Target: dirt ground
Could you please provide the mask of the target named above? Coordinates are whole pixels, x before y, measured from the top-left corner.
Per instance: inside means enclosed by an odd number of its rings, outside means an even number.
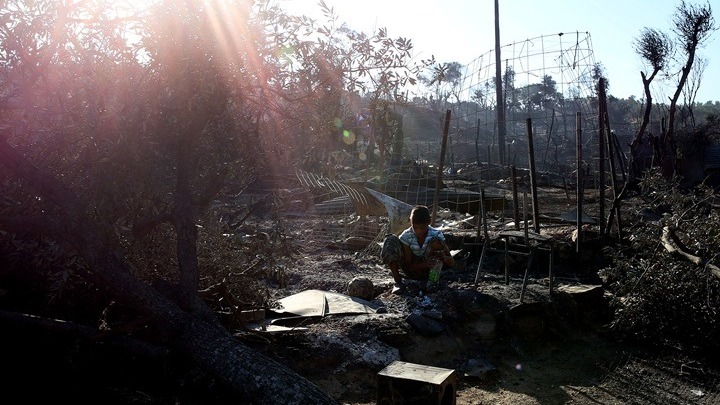
[[[456,404],[639,404],[644,403],[711,404],[720,400],[720,378],[717,373],[696,365],[694,361],[666,354],[649,352],[613,340],[606,335],[607,308],[581,308],[584,304],[567,294],[558,292],[570,285],[586,285],[575,280],[558,279],[553,300],[548,293],[548,278],[530,278],[523,304],[519,302],[522,286],[521,274],[512,274],[509,285],[505,285],[503,274],[483,273],[475,289],[475,267],[461,272],[448,270],[426,296],[418,296],[411,287],[404,296],[390,293],[392,279],[378,263],[368,260],[355,265],[326,254],[321,260],[309,262],[297,272],[298,290],[324,287],[328,290],[343,293],[342,287],[354,277],[369,277],[382,292],[369,304],[378,310],[376,314],[331,316],[305,322],[306,331],[278,335],[273,338],[272,353],[277,359],[310,379],[345,405],[366,405],[379,403],[378,374],[386,365],[395,360],[456,370]],[[445,328],[441,333],[429,335],[409,325],[408,317],[412,314],[440,312],[439,321]],[[687,373],[694,368],[700,367],[701,372]],[[333,285],[327,280],[332,274]],[[592,306],[601,303],[591,300]]]
[[[648,403],[707,404],[718,403],[720,387],[718,374],[679,356],[665,353],[651,353],[613,340],[605,331],[610,318],[609,295],[592,271],[583,271],[600,251],[586,252],[587,258],[575,262],[560,253],[556,256],[553,291],[550,295],[547,261],[540,258],[528,273],[526,288],[523,292],[523,259],[511,269],[509,283],[505,283],[500,256],[491,257],[481,272],[477,272],[478,257],[465,257],[456,268],[445,270],[439,282],[424,296],[419,295],[411,281],[407,293],[401,295],[391,294],[392,278],[377,256],[350,252],[329,245],[301,257],[292,270],[285,287],[274,291],[275,299],[312,289],[346,294],[349,281],[359,277],[371,280],[374,286],[373,298],[366,302],[376,313],[357,315],[336,315],[304,320],[301,332],[278,333],[256,346],[311,380],[346,405],[366,405],[379,403],[378,373],[395,360],[455,370],[456,404],[633,404]],[[543,234],[551,234],[566,247],[572,248],[572,226],[554,224],[543,229]],[[571,207],[564,192],[557,192],[554,216]],[[415,325],[409,319],[418,317],[432,319],[432,325]],[[699,368],[701,373],[686,372]]]
[[[357,276],[370,277],[383,292],[370,302],[375,308],[386,308],[375,315],[346,315],[322,319],[308,325],[308,332],[277,337],[276,350],[280,359],[301,372],[345,404],[377,404],[377,373],[392,360],[397,360],[458,370],[457,404],[626,403],[598,386],[611,363],[616,362],[620,346],[602,338],[600,320],[580,320],[584,315],[575,314],[573,320],[562,319],[549,299],[545,279],[531,280],[523,305],[519,303],[522,281],[514,275],[509,285],[505,285],[500,275],[484,274],[476,290],[474,286],[475,272],[470,269],[464,272],[446,271],[438,284],[424,297],[416,295],[411,287],[406,295],[395,295],[390,292],[392,279],[378,264],[370,262],[344,267],[330,261],[315,263],[305,268],[300,284],[311,289],[327,284],[327,274],[332,273],[339,288]],[[448,328],[436,335],[427,336],[409,326],[406,320],[409,314],[436,310],[441,313],[441,323]],[[515,315],[510,319],[506,313],[523,306],[528,313]],[[294,345],[293,356],[284,357]],[[326,343],[317,344],[316,339]]]
[[[241,341],[306,377],[344,405],[382,404],[378,374],[394,360],[455,371],[451,380],[457,404],[720,404],[720,374],[698,359],[691,359],[676,353],[657,353],[614,340],[608,330],[611,297],[596,272],[602,255],[596,243],[587,239],[582,256],[573,256],[572,225],[556,220],[574,206],[563,190],[549,190],[542,201],[543,234],[553,239],[552,295],[548,253],[540,253],[528,269],[526,256],[510,257],[506,284],[504,270],[504,255],[500,253],[488,254],[478,273],[480,247],[475,218],[450,214],[439,221],[458,260],[455,267],[443,271],[440,280],[422,297],[414,283],[409,281],[406,294],[392,294],[392,277],[380,261],[378,241],[353,239],[362,227],[365,236],[378,234],[380,228],[367,221],[359,227],[356,218],[316,216],[288,217],[284,230],[298,250],[273,252],[278,260],[266,266],[274,272],[263,272],[260,266],[249,266],[273,302],[315,289],[349,298],[348,284],[360,277],[371,281],[373,289],[366,299],[353,299],[368,311],[297,318],[280,322],[269,312],[264,322],[284,327],[280,331],[258,330],[247,325],[230,328]],[[98,365],[91,352],[88,375],[78,372],[86,353],[72,346],[58,352],[45,340],[30,345],[31,351],[18,354],[7,388],[17,387],[17,393],[26,399],[32,393],[19,387],[30,379],[54,387],[53,396],[59,398],[62,389],[74,403],[95,403],[95,398],[104,398],[104,403],[131,404],[173,404],[226,403],[209,399],[214,392],[211,381],[191,375],[169,376],[166,364],[139,367],[126,356]],[[242,247],[253,250],[251,239],[266,247],[274,223],[248,222]],[[489,235],[496,236],[499,229],[509,223],[510,213],[491,214]],[[238,286],[229,285],[232,292],[248,288],[238,276]],[[13,354],[26,342],[10,340]],[[191,398],[181,396],[181,385],[193,390]],[[51,368],[49,358],[57,356],[58,368]],[[641,207],[625,204],[628,213]]]

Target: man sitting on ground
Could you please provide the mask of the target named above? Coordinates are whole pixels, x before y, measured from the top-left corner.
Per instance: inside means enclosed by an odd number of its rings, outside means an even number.
[[[403,231],[399,237],[393,234],[388,234],[385,238],[381,254],[383,263],[389,267],[395,282],[394,293],[402,293],[404,289],[403,277],[419,281],[420,290],[423,294],[427,292],[427,283],[431,269],[440,262],[445,266],[454,266],[454,260],[446,243],[444,235],[441,231],[430,226],[431,216],[428,207],[420,204],[412,208],[410,216],[411,226]]]

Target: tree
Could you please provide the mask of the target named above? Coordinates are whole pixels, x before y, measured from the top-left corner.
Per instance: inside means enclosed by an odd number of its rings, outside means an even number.
[[[64,255],[77,258],[78,265],[65,270],[98,288],[130,312],[149,318],[156,345],[168,342],[171,349],[192,361],[249,402],[335,402],[306,379],[269,358],[242,345],[221,324],[209,307],[199,298],[198,223],[230,173],[230,165],[253,165],[255,153],[239,156],[239,143],[251,147],[259,110],[246,100],[262,87],[267,71],[240,58],[224,58],[220,44],[202,40],[212,25],[202,17],[218,11],[213,4],[189,2],[155,10],[156,23],[147,26],[152,32],[142,45],[150,62],[143,64],[125,40],[127,16],[111,15],[107,4],[84,2],[11,2],[2,9],[4,19],[11,22],[2,35],[4,85],[14,88],[14,97],[4,100],[0,146],[5,198],[1,226],[16,242],[51,239],[64,246]],[[171,273],[166,265],[156,275],[134,251],[152,235],[165,234],[175,245],[174,253],[160,245],[156,254],[167,257],[176,267]],[[248,30],[241,40],[262,48],[262,37],[254,36],[252,10],[240,4],[227,4]],[[242,81],[229,82],[235,69],[245,69]]]
[[[332,49],[298,45],[289,63],[276,51],[301,42],[290,30],[267,31],[266,27],[304,25],[304,19],[290,19],[264,2],[208,1],[161,2],[155,7],[110,7],[118,2],[95,1],[71,2],[14,0],[0,7],[0,70],[3,95],[0,101],[0,178],[2,186],[0,237],[4,261],[15,265],[19,250],[31,257],[34,270],[49,271],[45,263],[57,259],[62,280],[86,284],[99,303],[117,302],[127,316],[147,318],[150,342],[167,347],[192,362],[248,403],[332,403],[336,402],[303,377],[236,340],[197,293],[203,286],[200,275],[223,270],[203,261],[200,245],[215,242],[201,229],[217,220],[210,213],[213,200],[235,183],[242,189],[254,175],[281,169],[272,164],[292,155],[293,140],[276,136],[303,121],[307,130],[322,124],[323,111],[305,121],[302,105],[333,107],[335,97],[321,97],[339,92],[346,74],[326,65],[323,56],[339,56]]]
[[[696,52],[717,28],[709,3],[704,6],[690,5],[683,0],[677,8],[673,20],[673,30],[676,35],[678,44],[685,58],[680,71],[676,89],[670,100],[668,126],[664,145],[672,147],[674,140],[675,122],[677,107],[677,102],[685,86],[696,59]]]
[[[441,111],[441,104],[446,103],[451,94],[454,94],[462,78],[462,65],[458,62],[448,62],[450,63],[433,64],[433,66],[428,66],[430,73],[430,77],[420,76],[420,80],[428,87],[435,86],[436,111]],[[431,63],[434,61],[427,61]],[[449,84],[449,90],[447,87]]]
[[[406,103],[406,95],[399,91],[405,86],[417,84],[417,74],[426,66],[435,62],[433,58],[411,65],[409,61],[412,55],[413,44],[410,40],[402,37],[394,38],[389,36],[387,29],[381,28],[370,35],[353,30],[345,24],[337,25],[337,15],[323,0],[319,4],[327,22],[310,22],[312,29],[294,38],[292,43],[286,44],[289,49],[299,49],[292,57],[292,64],[302,67],[292,75],[302,78],[303,83],[332,83],[332,94],[324,88],[321,94],[333,95],[322,100],[317,100],[313,113],[325,112],[319,119],[320,123],[313,123],[309,130],[316,132],[319,126],[328,134],[327,141],[318,146],[323,154],[334,148],[333,141],[337,139],[343,128],[338,128],[339,123],[353,120],[358,111],[350,111],[348,99],[358,99],[363,95],[370,114],[370,122],[374,123],[369,134],[368,163],[373,162],[376,145],[381,145],[379,163],[383,163],[385,149],[382,145],[402,144],[402,140],[386,139],[391,137],[386,127],[396,120],[388,119],[388,112],[397,103]],[[313,71],[330,71],[325,76],[317,76]],[[316,157],[310,157],[309,161],[317,162]],[[303,143],[308,144],[306,138]]]
[[[704,58],[698,58],[693,67],[691,73],[688,77],[687,85],[683,93],[683,105],[687,106],[689,115],[693,127],[695,124],[695,119],[694,108],[696,97],[700,87],[705,70],[708,64],[708,60]]]
[[[511,111],[517,110],[520,106],[518,90],[515,83],[516,73],[512,66],[508,65],[505,70],[505,72],[502,77],[503,89],[503,100],[497,105],[505,105],[508,110]]]
[[[562,98],[562,94],[557,91],[556,81],[549,75],[544,75],[542,80],[540,83],[530,84],[519,90],[522,93],[526,94],[526,103],[530,109],[551,109],[555,107]]]
[[[641,57],[645,61],[651,66],[652,70],[649,76],[643,71],[640,72],[645,94],[645,106],[641,124],[639,129],[630,145],[631,161],[631,171],[630,175],[632,182],[640,174],[637,165],[637,159],[638,147],[642,142],[642,138],[649,122],[652,109],[653,101],[650,85],[658,73],[666,67],[669,61],[668,60],[673,50],[673,46],[668,36],[664,32],[649,28],[645,28],[641,33],[640,37],[635,41],[635,50]]]
[[[488,80],[483,83],[476,89],[472,92],[471,99],[476,102],[477,102],[481,109],[486,109],[491,107],[494,94],[495,90],[495,84],[492,80]]]

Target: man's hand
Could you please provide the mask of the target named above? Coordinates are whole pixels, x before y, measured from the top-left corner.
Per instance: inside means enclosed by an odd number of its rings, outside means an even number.
[[[427,261],[428,265],[428,268],[431,269],[441,263],[444,263],[444,258],[445,257],[441,256],[434,255],[429,257]]]

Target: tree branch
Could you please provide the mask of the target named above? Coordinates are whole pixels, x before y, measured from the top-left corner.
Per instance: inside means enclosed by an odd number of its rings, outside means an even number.
[[[679,239],[674,229],[668,226],[663,227],[661,242],[667,251],[672,254],[677,254],[685,258],[697,266],[708,269],[714,277],[720,279],[720,269],[717,265],[712,264],[706,259],[702,258],[691,253]]]
[[[49,200],[58,205],[62,210],[68,214],[73,222],[82,216],[82,205],[75,195],[65,188],[51,176],[41,171],[26,159],[12,146],[7,141],[7,136],[6,129],[0,133],[0,161],[19,177],[26,179],[29,184],[38,192]]]

